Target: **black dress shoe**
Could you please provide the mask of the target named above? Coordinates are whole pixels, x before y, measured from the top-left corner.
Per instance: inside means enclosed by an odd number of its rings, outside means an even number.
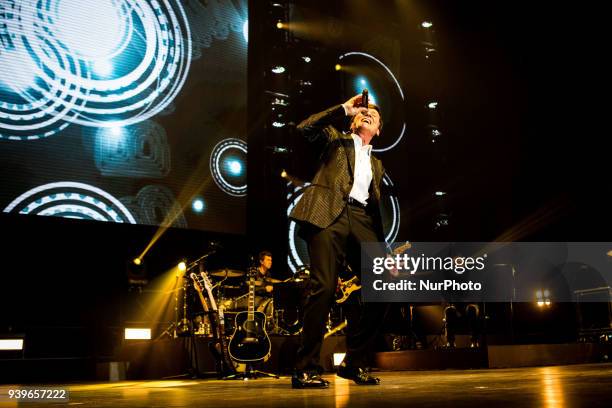
[[[303,371],[295,371],[292,377],[292,388],[329,388],[329,382],[316,373],[311,373]]]
[[[369,374],[368,370],[362,368],[345,366],[340,366],[337,371],[337,375],[343,378],[353,380],[356,384],[361,385],[376,385],[380,384],[380,379],[372,376]]]

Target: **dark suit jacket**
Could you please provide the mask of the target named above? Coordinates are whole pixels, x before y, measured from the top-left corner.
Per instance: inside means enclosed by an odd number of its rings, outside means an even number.
[[[355,155],[354,142],[351,136],[343,134],[333,127],[332,123],[339,121],[345,116],[344,108],[339,105],[311,116],[298,125],[297,129],[311,142],[318,142],[322,144],[322,151],[320,164],[311,184],[307,187],[298,203],[291,212],[290,217],[299,222],[306,222],[319,228],[325,228],[332,224],[345,208],[353,183]],[[381,184],[384,171],[381,161],[372,155],[371,159],[373,179],[369,191],[368,205],[366,210],[374,219],[376,233],[380,241],[384,241],[380,214]]]

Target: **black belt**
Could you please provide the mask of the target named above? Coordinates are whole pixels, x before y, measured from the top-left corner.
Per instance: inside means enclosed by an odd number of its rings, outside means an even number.
[[[357,200],[352,197],[349,197],[347,201],[348,204],[350,205],[359,207],[363,209],[366,209],[367,204],[364,204]]]

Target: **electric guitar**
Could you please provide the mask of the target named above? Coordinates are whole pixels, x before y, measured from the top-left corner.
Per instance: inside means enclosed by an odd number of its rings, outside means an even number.
[[[251,271],[249,278],[248,311],[244,311],[237,314],[235,319],[234,332],[231,337],[229,344],[229,353],[232,359],[241,363],[250,363],[263,360],[270,355],[271,349],[271,343],[265,328],[266,326],[266,317],[264,313],[259,311],[255,311],[255,280],[257,271]]]
[[[211,316],[211,324],[213,328],[214,337],[216,342],[211,344],[211,349],[217,363],[217,371],[222,377],[236,374],[235,366],[228,352],[225,335],[223,307],[218,308],[212,292],[212,285],[206,273],[202,271],[199,275],[191,272],[190,276],[194,283],[194,286],[197,292],[205,312],[210,312]],[[208,296],[208,301],[204,296],[203,291],[205,290]],[[207,305],[210,301],[210,307]]]
[[[361,289],[359,277],[356,275],[347,280],[343,280],[340,278],[338,278],[338,285],[336,291],[336,303],[340,304],[346,301],[353,292]],[[406,243],[398,247],[393,251],[391,255],[396,255],[401,254],[407,250],[411,248],[411,243],[407,242]],[[352,271],[349,265],[347,265],[347,270]]]

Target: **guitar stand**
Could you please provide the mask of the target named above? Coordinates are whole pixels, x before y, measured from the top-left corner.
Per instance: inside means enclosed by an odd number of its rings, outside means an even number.
[[[251,379],[256,379],[260,377],[273,378],[279,379],[280,377],[278,375],[257,370],[253,369],[252,364],[246,364],[245,372],[241,372],[222,378],[225,380],[242,380],[247,381]]]

